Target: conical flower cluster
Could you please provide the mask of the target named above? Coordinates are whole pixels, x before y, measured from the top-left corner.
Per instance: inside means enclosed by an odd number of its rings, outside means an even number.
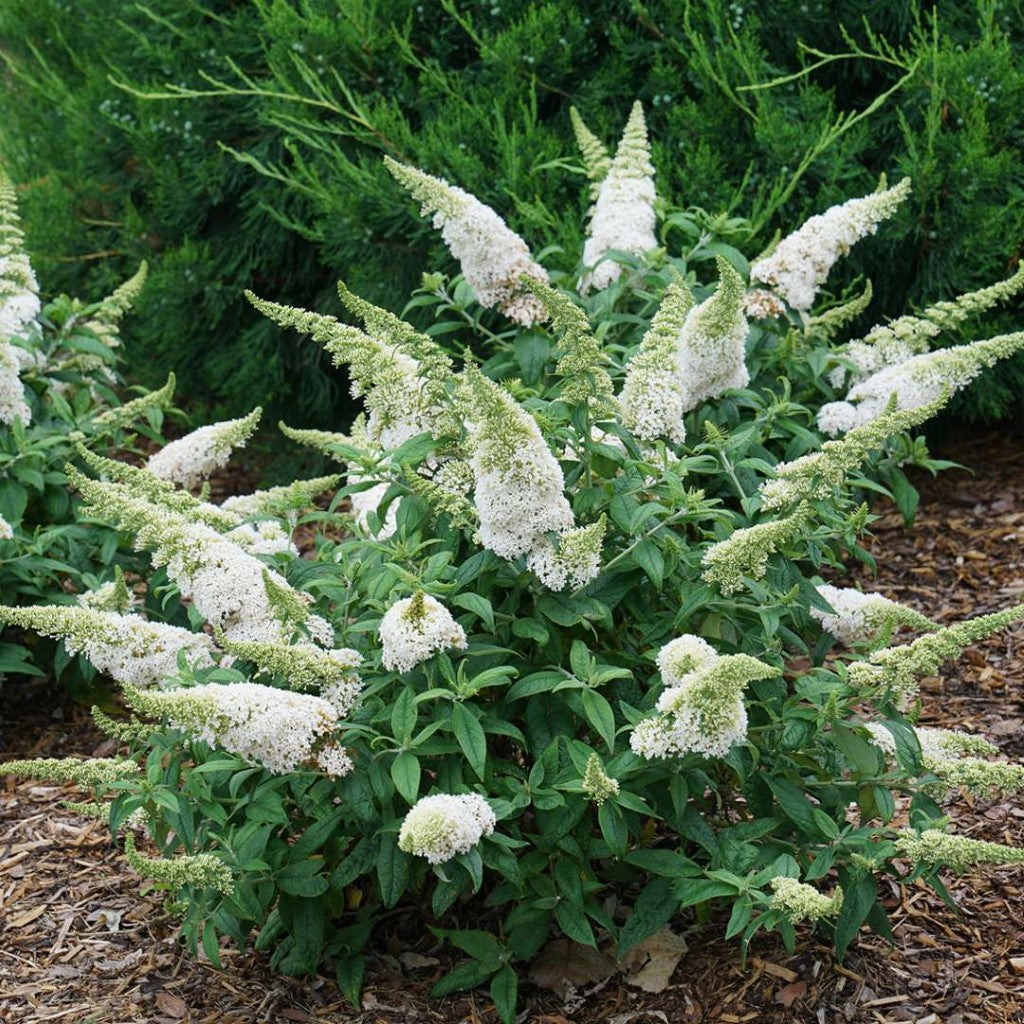
[[[479,538],[483,546],[510,560],[526,555],[527,566],[557,590],[572,576],[577,587],[596,574],[600,531],[593,527],[577,533],[572,510],[564,494],[565,479],[534,418],[515,402],[510,393],[469,366],[463,373],[463,389],[470,426],[471,463],[475,480],[474,502],[480,518]],[[560,535],[567,554],[552,545],[549,533]],[[566,557],[571,554],[572,564],[566,564]]]
[[[638,438],[651,441],[663,436],[678,444],[685,442],[686,433],[683,418],[688,391],[683,381],[679,342],[687,316],[694,304],[693,296],[683,283],[672,283],[666,288],[659,308],[642,340],[638,349],[627,365],[625,382],[619,399],[623,424]]]
[[[688,313],[679,340],[679,375],[683,390],[683,409],[689,411],[705,400],[718,397],[728,390],[743,388],[750,381],[745,361],[745,344],[749,326],[744,315],[744,285],[741,277],[728,261],[719,256],[716,260],[720,281],[711,296]]]
[[[430,595],[418,593],[412,597],[399,600],[388,609],[380,623],[379,636],[382,643],[382,663],[386,669],[406,672],[446,648],[466,648],[466,637],[463,629],[453,618],[446,607]]]
[[[25,361],[24,351],[11,344],[11,338],[23,336],[39,315],[40,307],[37,282],[24,246],[14,187],[8,178],[0,171],[0,423],[12,424],[17,417],[27,426],[32,416],[26,401],[24,388],[19,375]]]
[[[638,101],[633,107],[615,155],[598,190],[581,261],[587,269],[580,283],[580,291],[603,290],[620,277],[621,267],[609,254],[615,250],[639,256],[657,248],[654,174],[642,105]],[[596,152],[588,141],[588,152]]]

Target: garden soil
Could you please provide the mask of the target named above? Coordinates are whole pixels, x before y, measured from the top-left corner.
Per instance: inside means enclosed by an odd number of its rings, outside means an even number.
[[[183,951],[157,894],[145,894],[121,859],[105,827],[64,810],[60,802],[76,795],[66,787],[0,779],[0,1020],[5,1024],[371,1024],[492,1023],[498,1019],[485,991],[432,1002],[426,992],[451,964],[433,938],[422,939],[419,915],[398,913],[388,918],[369,961],[362,1012],[352,1011],[328,977],[297,979],[274,976],[263,955],[223,948],[221,971]],[[522,986],[520,1024],[692,1024],[696,1022],[778,1024],[1020,1024],[1024,1019],[1024,869],[993,868],[946,880],[956,911],[919,883],[906,889],[882,882],[895,936],[894,946],[864,932],[840,966],[827,947],[804,929],[792,956],[772,936],[756,939],[744,963],[736,944],[723,941],[724,921],[716,918],[700,929],[684,914],[622,972],[611,959],[562,942],[548,946]],[[917,523],[908,533],[897,513],[882,505],[869,548],[878,562],[877,576],[863,569],[852,576],[863,587],[880,591],[944,623],[997,610],[1024,599],[1024,453],[1018,428],[1011,427],[939,448],[939,454],[972,468],[914,478],[923,495]],[[984,733],[1014,759],[1024,759],[1024,628],[1018,627],[979,645],[925,684],[922,723]],[[43,683],[8,684],[0,693],[0,757],[111,753],[83,710]],[[1024,846],[1024,809],[1016,803],[958,797],[950,808],[959,831],[974,837]]]

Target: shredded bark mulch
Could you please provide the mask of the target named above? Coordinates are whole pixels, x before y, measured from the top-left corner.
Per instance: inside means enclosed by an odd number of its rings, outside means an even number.
[[[68,1024],[385,1024],[464,1021],[493,1024],[498,1018],[484,991],[432,1002],[425,994],[451,963],[431,939],[410,949],[401,919],[386,931],[370,959],[362,1013],[353,1011],[328,977],[293,979],[272,974],[264,956],[224,947],[222,971],[184,952],[159,899],[141,891],[102,824],[83,820],[60,806],[77,795],[71,788],[0,779],[0,1021],[10,1024],[56,1021]],[[995,868],[946,879],[958,913],[923,886],[883,889],[897,939],[894,946],[864,932],[841,966],[811,933],[803,930],[793,957],[771,936],[755,941],[744,964],[736,944],[723,941],[724,919],[697,928],[684,914],[673,926],[690,944],[665,991],[651,994],[631,985],[619,974],[579,985],[565,996],[523,982],[520,1020],[550,1024],[738,1022],[841,1024],[1009,1024],[1024,1021],[1024,876],[1018,868]],[[878,561],[877,577],[862,569],[853,575],[860,585],[909,604],[942,623],[1004,608],[1024,598],[1024,454],[1013,430],[1002,430],[939,451],[975,471],[946,471],[937,481],[915,476],[923,496],[916,525],[906,532],[898,513],[881,508],[870,549]],[[923,684],[923,723],[983,733],[1014,759],[1024,757],[1024,631],[1018,627],[979,645]],[[0,690],[1,757],[110,752],[85,713],[44,682]],[[1024,811],[1012,802],[958,797],[949,807],[958,831],[974,837],[1024,846]]]

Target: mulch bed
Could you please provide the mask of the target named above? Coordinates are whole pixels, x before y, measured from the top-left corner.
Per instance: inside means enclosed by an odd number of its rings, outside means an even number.
[[[410,951],[402,940],[400,920],[371,957],[362,1013],[352,1011],[329,978],[289,979],[271,974],[262,955],[224,948],[222,971],[183,951],[157,897],[141,893],[103,826],[72,814],[59,805],[73,790],[0,779],[0,1020],[7,1024],[58,1021],[73,1024],[318,1024],[470,1021],[491,1024],[498,1019],[484,992],[431,1002],[425,993],[449,965],[429,941]],[[922,886],[890,889],[887,899],[896,937],[895,947],[865,933],[839,966],[826,947],[805,931],[793,957],[771,936],[755,941],[745,965],[735,944],[723,942],[724,922],[716,919],[699,931],[683,918],[675,925],[691,943],[667,990],[654,996],[629,986],[618,974],[563,997],[525,982],[520,1019],[550,1024],[738,1022],[842,1024],[998,1024],[1024,1021],[1024,880],[1019,869],[997,868],[947,880],[959,915]],[[1007,428],[939,451],[973,469],[917,479],[923,497],[916,526],[906,533],[898,515],[883,508],[869,548],[878,560],[877,578],[863,569],[854,574],[861,586],[894,597],[943,622],[989,612],[1024,599],[1024,451],[1014,440],[1020,432]],[[1012,757],[1024,758],[1024,630],[1017,628],[985,642],[925,683],[923,723],[983,732]],[[85,712],[42,683],[0,690],[3,757],[105,752]],[[958,798],[950,809],[960,833],[1024,846],[1024,811],[1011,802]]]

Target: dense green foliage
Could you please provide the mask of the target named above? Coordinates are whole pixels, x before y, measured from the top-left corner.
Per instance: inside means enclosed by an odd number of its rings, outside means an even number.
[[[551,0],[523,5],[319,0],[197,4],[157,0],[112,8],[95,0],[10,0],[0,8],[0,39],[8,70],[0,103],[0,153],[22,185],[33,256],[54,287],[75,291],[108,287],[143,255],[152,262],[152,281],[128,348],[134,369],[155,379],[174,368],[187,394],[241,410],[255,398],[301,421],[345,420],[345,401],[319,356],[251,313],[240,296],[246,286],[295,304],[329,310],[336,276],[374,301],[396,308],[424,269],[448,268],[448,256],[410,207],[395,206],[380,156],[386,154],[451,178],[502,210],[521,234],[579,252],[584,198],[567,171],[579,169],[567,113],[572,102],[604,138],[621,122],[634,94],[645,102],[653,130],[660,193],[680,205],[749,215],[756,231],[749,252],[767,243],[773,230],[872,187],[881,171],[913,178],[915,193],[884,237],[855,253],[846,275],[884,265],[864,328],[882,317],[998,279],[1016,261],[1024,220],[1019,96],[1023,71],[1015,46],[1024,30],[1021,2],[919,5],[909,0],[713,3]],[[1019,358],[972,390],[960,412],[989,417],[1018,409],[1024,374]],[[842,58],[818,63],[799,41]],[[146,100],[114,83],[170,98]],[[885,98],[866,118],[846,119]]]

